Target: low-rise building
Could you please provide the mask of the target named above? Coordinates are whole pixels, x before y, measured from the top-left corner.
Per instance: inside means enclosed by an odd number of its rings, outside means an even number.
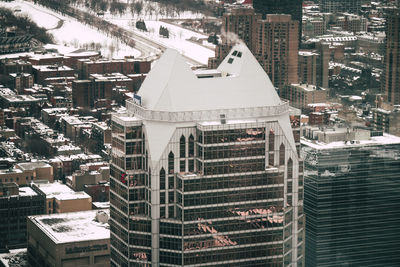
[[[33,65],[32,68],[35,80],[35,82],[42,85],[47,78],[58,77],[72,77],[75,75],[75,71],[71,68],[67,66],[63,65]]]
[[[33,191],[30,187],[20,187],[15,183],[0,183],[0,250],[7,248],[17,248],[26,247],[26,216],[31,215],[45,214],[45,197],[42,196]]]
[[[19,185],[27,185],[32,182],[39,180],[45,180],[51,182],[53,181],[53,171],[52,167],[48,164],[43,162],[29,162],[25,163],[19,163],[12,167],[5,169],[0,170],[0,183],[14,182]]]
[[[84,192],[76,192],[74,191],[66,185],[58,182],[50,183],[46,181],[38,181],[32,184],[32,188],[37,192],[42,195],[46,196],[46,214],[59,213],[72,212],[90,210],[92,205],[92,200],[90,196]]]
[[[88,211],[28,217],[28,260],[32,267],[53,266],[92,266],[103,267],[110,266],[110,234],[108,220],[109,214],[107,210],[95,210]]]
[[[308,104],[315,103],[322,103],[326,102],[327,94],[327,90],[321,87],[313,85],[305,84],[292,84],[285,87],[282,93],[282,97],[290,101],[290,105],[297,108],[302,109],[307,108]]]

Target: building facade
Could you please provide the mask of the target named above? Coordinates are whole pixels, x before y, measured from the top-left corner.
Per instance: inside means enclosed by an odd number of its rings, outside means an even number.
[[[321,0],[321,8],[323,12],[335,13],[340,12],[347,12],[355,14],[359,12],[361,8],[361,0]]]
[[[127,114],[112,115],[112,163],[110,169],[110,192],[111,266],[246,266],[303,266],[304,227],[302,201],[302,170],[289,118],[289,105],[280,100],[267,76],[249,50],[245,45],[236,45],[216,71],[221,75],[197,77],[176,51],[167,50],[149,74],[135,98],[127,101]]]
[[[386,47],[384,61],[384,71],[382,77],[382,90],[386,93],[388,102],[394,105],[400,105],[400,32],[400,9],[395,9],[387,15],[386,26]]]
[[[400,198],[398,193],[400,189],[400,162],[399,158],[400,150],[400,138],[382,133],[348,129],[322,130],[317,128],[305,130],[304,137],[301,141],[304,164],[304,207],[306,215],[306,266],[396,266],[400,266],[400,256],[397,251],[400,244],[400,211],[396,208]]]
[[[298,30],[298,36],[299,42],[298,44],[299,46],[302,35],[302,0],[283,0],[279,1],[269,0],[253,0],[253,5],[255,12],[261,14],[265,17],[266,14],[286,14],[291,15],[292,19],[298,22],[299,25]]]
[[[281,95],[283,98],[288,100],[291,106],[304,110],[307,109],[309,104],[318,103],[325,103],[327,99],[327,90],[318,86],[306,84],[292,84],[285,87],[282,91]]]
[[[272,15],[268,14],[265,20],[259,20],[257,31],[258,40],[255,53],[260,63],[268,75],[275,87],[281,88],[285,85],[298,82],[298,29],[299,25],[298,21],[292,20],[290,15]]]
[[[27,228],[26,217],[29,215],[45,214],[45,197],[36,193],[29,187],[20,187],[20,189],[16,183],[0,183],[0,251],[4,249],[21,248],[26,247],[27,238],[26,236]]]
[[[108,221],[108,210],[94,210],[92,211],[87,211],[58,214],[35,216],[29,216],[27,220],[28,250],[28,258],[29,266],[37,267],[58,266],[85,266],[106,267],[110,266],[110,233]]]

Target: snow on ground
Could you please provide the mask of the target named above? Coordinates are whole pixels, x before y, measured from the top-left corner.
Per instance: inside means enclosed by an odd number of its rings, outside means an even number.
[[[81,23],[70,17],[64,16],[42,6],[35,5],[31,3],[19,0],[18,1],[8,2],[0,2],[0,6],[3,6],[13,10],[17,7],[21,8],[21,13],[28,13],[31,17],[33,21],[39,25],[48,29],[54,29],[47,32],[53,34],[56,43],[61,45],[73,47],[74,49],[81,48],[93,49],[98,48],[103,56],[110,58],[114,57],[118,58],[126,56],[140,56],[141,52],[122,43],[116,39],[109,37],[95,29]],[[59,20],[65,20],[60,28],[56,28]]]
[[[172,24],[159,21],[159,19],[166,18],[176,18],[183,19],[187,18],[192,19],[204,17],[204,15],[200,13],[195,13],[188,11],[167,15],[165,9],[161,8],[158,3],[150,3],[147,1],[143,1],[144,6],[140,15],[132,14],[129,9],[122,15],[113,15],[109,12],[104,13],[104,19],[125,29],[133,31],[138,34],[168,47],[178,50],[181,54],[190,58],[200,63],[207,65],[209,57],[215,57],[215,46],[208,44],[204,46],[187,40],[192,37],[201,38],[208,38],[208,35],[195,32]],[[148,32],[144,32],[136,29],[135,22],[141,18],[145,21]],[[170,38],[159,37],[159,29],[161,25],[168,28],[170,34]],[[82,9],[96,15],[96,12],[83,6],[77,6]],[[152,12],[149,11],[149,6],[152,6]]]
[[[76,48],[81,47],[85,47],[87,44],[89,49],[94,49],[101,46],[100,50],[103,56],[109,57],[140,56],[141,52],[124,44],[123,44],[116,39],[109,37],[95,29],[81,23],[74,19],[70,18],[65,18],[63,26],[59,29],[49,31],[55,38],[57,43],[65,45],[71,45]],[[90,47],[91,44],[94,44],[94,47]]]
[[[42,27],[46,29],[52,29],[56,27],[59,20],[58,16],[52,15],[51,13],[47,13],[40,9],[32,5],[28,5],[28,4],[15,1],[11,2],[0,2],[0,6],[8,8],[12,10],[16,10],[20,9],[22,11],[14,11],[14,14],[23,16],[25,15],[29,17],[40,27]]]
[[[214,50],[205,47],[201,45],[188,40],[188,39],[192,37],[199,38],[207,38],[207,36],[170,24],[159,21],[145,21],[148,32],[144,32],[137,29],[131,26],[129,27],[136,33],[150,38],[166,46],[177,50],[183,55],[193,59],[203,64],[207,65],[208,59],[209,57],[213,57],[215,55]],[[169,32],[169,38],[164,38],[159,35],[159,30],[160,26],[168,28]]]

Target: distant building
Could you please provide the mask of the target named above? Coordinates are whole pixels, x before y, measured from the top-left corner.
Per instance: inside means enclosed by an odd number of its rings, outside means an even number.
[[[1,60],[0,61],[0,73],[5,75],[9,75],[11,73],[28,73],[32,74],[32,64],[28,61],[21,59],[3,59]]]
[[[384,71],[382,75],[382,90],[386,93],[388,102],[394,105],[400,105],[400,39],[400,9],[395,9],[387,15],[386,26],[386,46],[384,62]]]
[[[290,15],[272,15],[268,14],[265,20],[258,21],[257,36],[259,38],[256,44],[256,49],[255,54],[258,60],[270,78],[274,86],[281,89],[286,85],[298,82],[298,32],[299,22],[295,20],[291,19]]]
[[[112,100],[113,94],[113,89],[117,86],[122,86],[128,90],[132,92],[134,91],[134,81],[130,78],[120,73],[111,73],[107,74],[91,74],[88,80],[76,80],[72,82],[72,95],[73,105],[76,107],[86,108],[90,108],[94,107],[97,100],[107,99],[108,100]]]
[[[32,68],[34,76],[35,83],[42,84],[43,84],[46,79],[55,77],[59,78],[60,77],[74,77],[75,73],[75,70],[65,65],[33,65]]]
[[[90,266],[103,267],[110,266],[110,232],[108,222],[108,210],[95,210],[89,211],[37,216],[29,216],[27,229],[28,237],[28,260],[31,266],[35,267],[50,266]]]
[[[356,14],[361,10],[361,1],[363,0],[322,0],[320,1],[321,5],[321,10],[324,12],[334,13],[343,12],[347,12],[351,13]]]
[[[298,58],[298,73],[299,83],[303,83],[312,85],[316,85],[317,83],[317,59],[320,55],[317,53],[311,51],[301,50],[303,51],[299,51]]]
[[[48,164],[43,162],[29,162],[25,163],[18,163],[13,167],[6,169],[0,170],[0,183],[4,183],[13,182],[17,183],[19,185],[27,185],[32,182],[39,180],[45,180],[51,182],[53,181],[53,171],[52,167]]]
[[[302,16],[303,12],[302,7],[302,0],[282,0],[278,1],[272,0],[253,0],[253,5],[255,12],[263,15],[263,18],[265,18],[266,14],[286,14],[290,15],[294,21],[298,21],[298,29],[297,27],[298,32],[297,36],[299,40],[297,44],[300,45],[302,34]]]
[[[33,86],[33,78],[32,74],[28,73],[10,73],[9,76],[11,77],[13,88],[20,94],[24,93],[23,92],[23,89],[32,88]]]
[[[261,15],[257,15],[252,8],[243,8],[232,8],[223,14],[222,25],[221,29],[223,34],[222,35],[221,44],[216,47],[215,53],[215,57],[209,59],[208,67],[212,69],[216,68],[228,54],[232,47],[239,42],[243,42],[251,51],[255,51],[256,43],[258,39],[256,31],[257,27],[257,21],[261,19]]]
[[[400,201],[400,147],[400,138],[390,135],[367,130],[347,128],[322,129],[316,128],[304,128],[301,142],[304,161],[304,208],[306,216],[306,259],[305,266],[309,267],[340,266],[363,266],[367,267],[378,266],[400,266],[400,257],[398,251],[400,244],[400,211],[397,206]]]
[[[74,172],[72,175],[72,185],[71,183],[72,188],[76,191],[83,191],[85,185],[95,185],[102,181],[104,181],[102,176],[100,172],[96,171],[90,171],[81,170]]]
[[[400,136],[400,110],[397,106],[391,110],[387,110],[382,108],[378,108],[372,109],[373,118],[372,123],[374,130],[383,131],[390,134],[398,136]]]
[[[108,60],[102,59],[96,60],[92,60],[82,59],[77,61],[77,66],[80,79],[88,79],[91,74],[100,74],[117,73],[121,73],[125,75],[130,74],[137,74],[148,73],[151,68],[151,62],[149,61],[137,59]]]
[[[33,37],[32,35],[19,35],[21,36],[4,37],[0,37],[0,54],[3,54],[16,53],[29,51],[32,47],[32,43],[31,41]]]
[[[45,197],[42,196],[36,193],[29,187],[20,187],[20,189],[16,183],[0,183],[0,251],[4,249],[19,248],[26,247],[27,237],[26,216],[33,215],[45,214]]]
[[[39,194],[46,196],[46,214],[58,213],[73,212],[80,211],[91,210],[92,204],[92,200],[90,196],[84,192],[76,192],[74,191],[66,185],[58,182],[50,183],[47,181],[38,181],[31,184],[32,188]]]
[[[303,84],[292,84],[287,86],[282,90],[281,97],[285,98],[285,99],[289,100],[291,106],[304,110],[308,107],[309,104],[314,103],[322,103],[326,102],[327,98],[327,90],[321,87],[313,85]]]
[[[316,44],[316,49],[319,55],[319,57],[317,57],[317,74],[316,81],[317,81],[316,85],[325,88],[329,88],[329,64],[331,57],[330,46],[328,42],[320,42]]]
[[[92,204],[95,205],[94,202],[108,202],[109,200],[109,191],[110,187],[109,183],[101,183],[99,184],[85,185],[83,190],[89,195],[91,196],[93,201]]]

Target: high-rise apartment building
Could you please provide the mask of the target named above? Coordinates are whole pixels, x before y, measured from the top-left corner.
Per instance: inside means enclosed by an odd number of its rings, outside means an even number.
[[[270,80],[257,61],[245,45],[236,45],[216,70],[198,72],[194,73],[178,52],[168,49],[150,72],[139,91],[132,100],[127,100],[127,114],[115,114],[112,118],[112,162],[110,170],[110,198],[111,266],[303,266],[304,222],[302,203],[303,188],[302,170],[289,117],[289,106],[278,97]]]
[[[299,51],[298,56],[298,69],[299,81],[300,83],[304,83],[312,85],[316,85],[317,83],[317,60],[319,56],[319,54],[312,51],[308,51],[304,50],[303,51]]]
[[[321,8],[323,12],[337,13],[338,12],[346,12],[355,14],[359,12],[361,8],[362,2],[362,0],[321,0]]]
[[[253,6],[256,13],[262,14],[265,19],[266,14],[290,14],[293,20],[298,21],[299,25],[298,30],[298,37],[299,41],[298,45],[300,45],[301,38],[302,34],[302,0],[282,0],[278,1],[274,0],[253,0]]]
[[[386,46],[384,62],[384,71],[382,77],[382,88],[385,93],[387,97],[388,102],[394,105],[400,105],[400,9],[395,9],[390,12],[388,12],[386,20]]]
[[[233,8],[224,13],[222,19],[222,25],[221,29],[222,33],[221,38],[221,42],[216,48],[215,53],[215,57],[209,59],[208,68],[216,68],[228,54],[234,45],[242,42],[246,44],[248,48],[254,52],[257,39],[256,33],[257,23],[261,16],[255,14],[254,9],[245,7],[243,8]]]
[[[303,129],[305,137],[301,140],[304,163],[304,207],[306,215],[306,267],[363,266],[369,267],[376,266],[400,266],[400,255],[398,251],[400,244],[400,211],[397,204],[400,200],[400,138],[390,135],[358,129],[342,128],[321,130],[317,127]]]
[[[266,19],[258,21],[257,33],[258,39],[256,46],[256,54],[259,61],[267,73],[275,87],[281,88],[285,85],[298,82],[298,29],[299,25],[298,21],[292,20],[290,15],[267,15]]]

